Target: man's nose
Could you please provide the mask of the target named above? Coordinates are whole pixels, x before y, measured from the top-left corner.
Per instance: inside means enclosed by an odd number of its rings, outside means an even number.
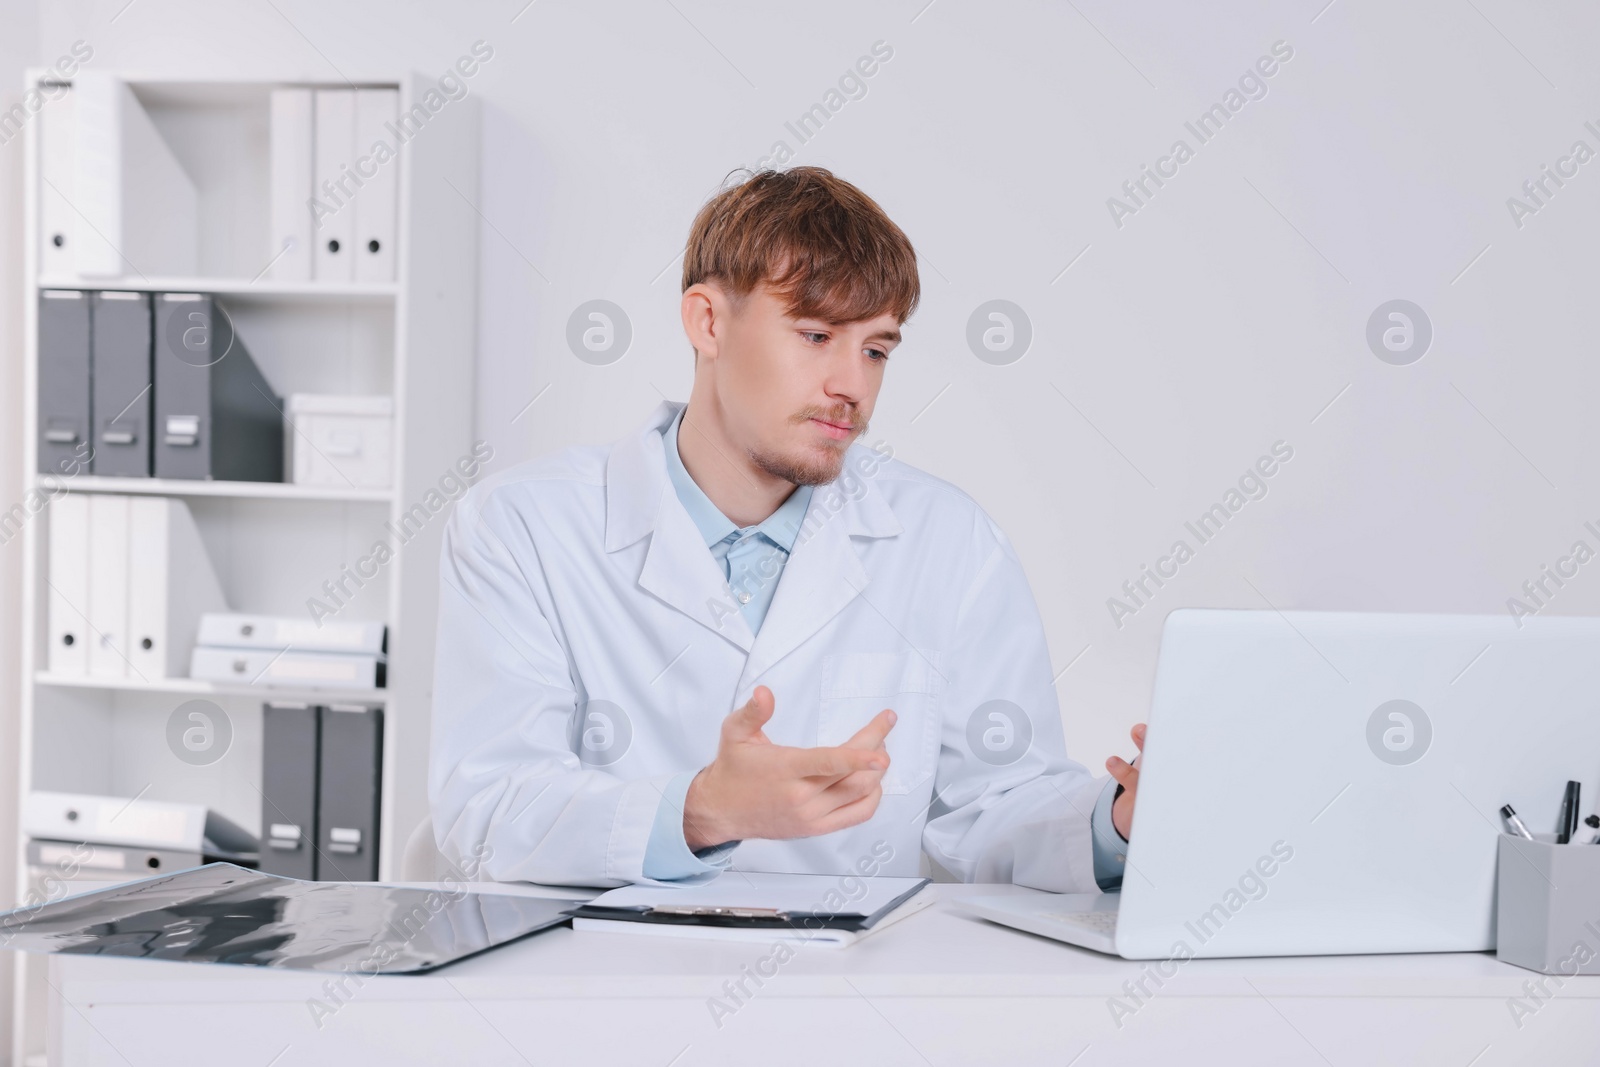
[[[830,398],[855,405],[861,402],[868,387],[867,376],[861,360],[848,353],[840,352],[830,362],[824,388]]]

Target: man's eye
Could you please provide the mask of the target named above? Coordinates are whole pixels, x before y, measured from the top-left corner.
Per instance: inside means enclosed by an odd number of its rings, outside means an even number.
[[[868,349],[864,351],[872,361],[879,362],[887,361],[889,357],[887,352],[876,349]]]
[[[801,335],[809,341],[819,344],[826,343],[828,335],[826,333],[813,331],[804,331]]]

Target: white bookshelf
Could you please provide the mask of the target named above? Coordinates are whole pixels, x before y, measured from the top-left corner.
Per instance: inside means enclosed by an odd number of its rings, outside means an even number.
[[[175,277],[143,277],[135,275],[116,279],[113,285],[108,285],[105,280],[70,277],[40,277],[37,282],[38,288],[94,290],[112,287],[121,290],[155,292],[208,292],[245,301],[292,298],[333,302],[361,301],[382,302],[394,300],[400,290],[397,283],[292,282],[268,279]]]
[[[323,702],[334,700],[341,702],[387,704],[390,689],[337,689],[275,686],[265,689],[261,686],[235,685],[185,678],[150,680],[110,680],[81,675],[53,674],[47,671],[35,672],[35,685],[43,687],[62,687],[105,690],[119,692],[143,692],[182,695],[185,699],[196,696],[207,697],[246,697],[259,701],[265,693],[272,700]]]
[[[268,246],[268,106],[270,89],[294,82],[180,80],[124,72],[127,81],[198,189],[199,263],[197,276],[96,279],[39,276],[39,121],[26,130],[24,418],[24,489],[65,486],[68,493],[143,493],[182,497],[194,515],[231,607],[237,611],[306,617],[306,601],[380,540],[397,545],[385,524],[399,522],[472,448],[478,218],[462,196],[477,190],[478,117],[473,97],[451,102],[400,150],[396,281],[377,283],[282,282],[261,276]],[[387,394],[394,398],[394,479],[390,489],[332,488],[262,483],[37,475],[37,292],[48,287],[214,293],[276,393]],[[371,690],[265,688],[179,679],[124,681],[51,674],[44,645],[49,508],[23,526],[22,655],[19,797],[36,788],[205,803],[257,834],[261,832],[261,704],[271,699],[381,703],[384,707],[379,878],[395,878],[404,842],[427,814],[426,783],[440,541],[447,515],[436,514],[340,609],[339,618],[381,619],[390,627],[387,688]],[[197,768],[175,758],[165,744],[165,721],[178,704],[200,697],[224,709],[233,727],[233,746],[218,762]],[[46,1018],[37,959],[18,953],[11,1063],[44,1064]],[[399,86],[401,114],[408,112],[431,84],[418,76],[363,78],[361,86]],[[24,836],[17,830],[18,899],[29,890]],[[46,74],[30,71],[29,86]]]
[[[151,478],[137,479],[81,475],[62,482],[71,492],[160,495],[183,497],[231,497],[248,499],[304,500],[359,502],[388,502],[394,498],[394,490],[390,488],[332,487],[260,482],[202,481]]]

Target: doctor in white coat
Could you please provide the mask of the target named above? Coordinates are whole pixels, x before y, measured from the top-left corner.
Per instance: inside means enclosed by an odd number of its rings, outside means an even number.
[[[696,356],[689,404],[664,403],[635,431],[609,447],[578,447],[520,465],[475,485],[453,514],[444,542],[429,789],[437,844],[449,859],[477,858],[482,878],[596,886],[704,880],[722,870],[917,875],[923,854],[962,880],[1010,882],[1061,892],[1093,892],[1119,883],[1139,770],[1114,756],[1103,780],[1067,758],[1044,632],[1021,565],[1005,535],[966,493],[857,440],[866,430],[888,361],[919,295],[915,256],[903,233],[859,190],[818,167],[759,174],[713,198],[696,217],[684,263],[682,321]]]

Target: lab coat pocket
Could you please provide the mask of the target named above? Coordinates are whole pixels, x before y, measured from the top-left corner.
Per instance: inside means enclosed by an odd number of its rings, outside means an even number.
[[[882,782],[885,795],[906,794],[924,782],[934,773],[939,741],[939,705],[944,681],[937,667],[941,657],[938,652],[915,650],[902,653],[848,653],[829,655],[823,660],[817,745],[832,746],[843,744],[886,707],[895,710],[898,719],[885,741],[891,764]]]

